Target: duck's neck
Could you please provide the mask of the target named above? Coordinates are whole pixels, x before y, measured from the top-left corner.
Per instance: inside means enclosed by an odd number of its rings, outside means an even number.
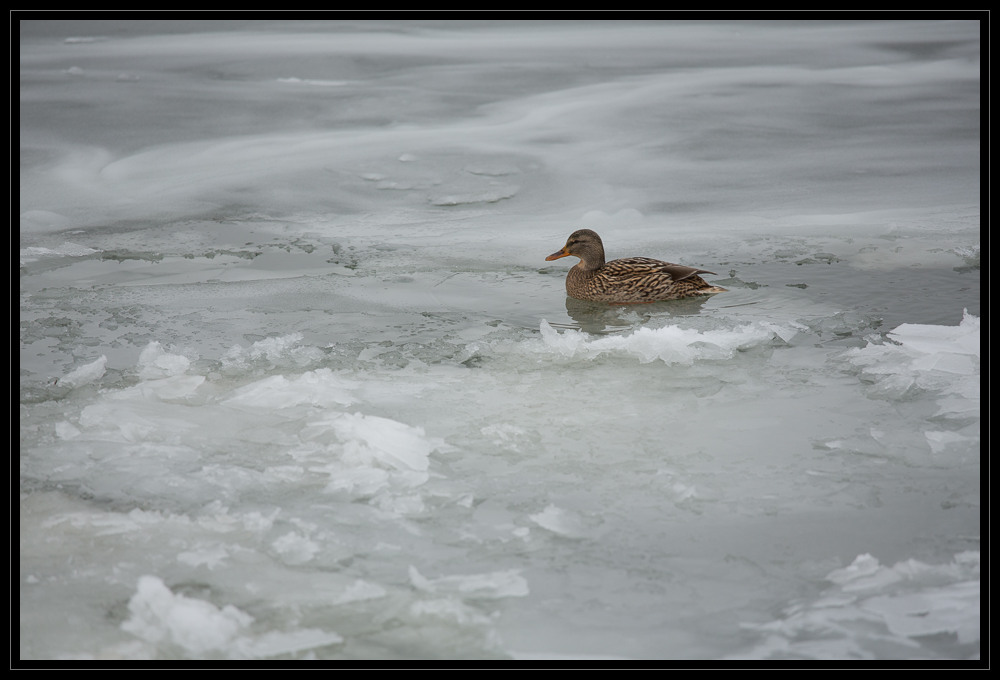
[[[574,267],[584,271],[593,271],[598,269],[605,264],[605,255],[602,247],[596,247],[579,254],[580,260]]]

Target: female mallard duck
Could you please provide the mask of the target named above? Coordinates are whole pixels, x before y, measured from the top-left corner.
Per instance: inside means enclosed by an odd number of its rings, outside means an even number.
[[[715,274],[709,271],[643,257],[624,258],[606,262],[603,244],[598,234],[586,228],[572,233],[563,248],[545,258],[549,261],[571,255],[580,258],[579,262],[569,270],[566,280],[567,294],[576,299],[618,304],[643,303],[677,299],[723,292],[727,289],[711,285],[697,275],[704,273]]]

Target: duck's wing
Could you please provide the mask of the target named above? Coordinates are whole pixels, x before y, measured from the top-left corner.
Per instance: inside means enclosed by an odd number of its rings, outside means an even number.
[[[631,257],[614,260],[605,264],[601,271],[609,277],[623,282],[628,280],[646,277],[662,278],[666,277],[675,282],[700,274],[716,274],[710,271],[693,267],[666,262],[650,258],[640,257]]]

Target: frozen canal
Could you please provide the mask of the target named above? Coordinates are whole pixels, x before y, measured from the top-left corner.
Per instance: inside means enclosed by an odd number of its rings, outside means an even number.
[[[20,659],[630,660],[975,659],[980,657],[980,26],[976,21],[860,22],[45,22],[20,25]],[[600,232],[610,257],[642,255],[709,269],[726,292],[701,301],[613,307],[569,301],[562,282],[573,259],[545,261],[580,226]]]

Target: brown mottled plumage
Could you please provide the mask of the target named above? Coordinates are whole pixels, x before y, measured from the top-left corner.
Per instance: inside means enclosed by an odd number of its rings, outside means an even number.
[[[719,293],[727,289],[708,284],[698,274],[715,274],[709,271],[643,257],[622,258],[606,263],[603,244],[598,234],[587,228],[572,233],[563,248],[545,258],[549,261],[571,255],[581,258],[579,262],[569,270],[566,280],[566,291],[572,298],[616,304],[646,303]]]

